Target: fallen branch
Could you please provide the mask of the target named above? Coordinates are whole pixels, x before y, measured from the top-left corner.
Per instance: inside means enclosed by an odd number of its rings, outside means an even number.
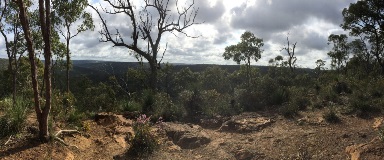
[[[11,141],[12,135],[11,135],[5,143],[4,146],[6,145]]]
[[[76,130],[62,130],[58,131],[54,136],[54,139],[66,146],[75,147],[76,149],[80,149],[78,147],[74,145],[70,145],[66,143],[63,139],[59,138],[60,135],[65,133],[69,134],[76,133],[82,134],[78,131]]]

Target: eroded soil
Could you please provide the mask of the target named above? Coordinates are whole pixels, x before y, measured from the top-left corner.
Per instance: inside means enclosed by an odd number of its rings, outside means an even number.
[[[159,150],[149,157],[143,159],[163,160],[178,159],[280,159],[348,159],[357,158],[346,152],[346,147],[355,145],[363,147],[372,141],[375,142],[376,148],[371,152],[369,150],[364,153],[370,153],[377,158],[383,158],[383,143],[378,138],[377,126],[382,124],[382,117],[373,117],[369,119],[364,119],[349,115],[339,115],[341,122],[336,124],[330,124],[324,121],[323,116],[323,110],[300,112],[301,116],[294,119],[286,119],[279,115],[258,113],[258,115],[262,116],[271,120],[271,123],[257,131],[246,132],[226,131],[222,131],[218,128],[208,129],[199,127],[210,139],[209,143],[193,149],[183,149],[179,146],[174,144],[171,138],[161,132],[157,133],[161,137],[161,146]],[[63,140],[72,146],[66,146],[56,141],[48,143],[40,143],[27,128],[26,133],[1,140],[0,159],[12,160],[17,159],[64,159],[68,160],[77,159],[113,159],[118,156],[122,159],[133,159],[123,154],[130,146],[126,143],[125,138],[127,135],[132,134],[132,121],[115,119],[101,122],[95,122],[95,120],[88,120],[84,122],[88,125],[88,129],[80,134],[63,135]],[[32,114],[28,121],[30,126],[36,125]],[[167,125],[176,124],[166,122]],[[3,145],[8,140],[7,145]],[[248,119],[245,115],[244,119]]]

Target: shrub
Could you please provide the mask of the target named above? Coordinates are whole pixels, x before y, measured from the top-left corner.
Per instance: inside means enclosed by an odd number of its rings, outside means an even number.
[[[132,112],[136,111],[141,112],[142,110],[142,105],[138,102],[132,100],[130,101],[126,101],[124,100],[120,102],[122,104],[120,104],[123,111],[127,111]]]
[[[334,102],[338,102],[339,100],[338,94],[334,92],[331,86],[326,86],[325,88],[324,86],[320,92],[320,97],[324,100]]]
[[[323,118],[327,121],[325,122],[332,123],[339,123],[341,121],[339,117],[337,115],[334,110],[330,110],[326,112],[323,116]]]
[[[151,90],[144,90],[142,93],[142,107],[141,107],[143,112],[146,113],[151,113],[153,110],[153,106],[155,102],[155,93]]]
[[[71,110],[71,111],[68,115],[67,122],[74,125],[79,127],[82,126],[82,119],[83,121],[86,117],[86,116],[84,112],[81,112],[77,110]]]
[[[226,116],[228,116],[236,114],[240,112],[241,108],[237,105],[235,101],[232,103],[228,94],[221,94],[215,90],[206,90],[201,92],[202,102],[202,111],[204,116],[211,117],[219,115]]]
[[[134,133],[135,133],[133,137],[129,137],[129,140],[128,140],[131,145],[127,153],[132,156],[138,157],[142,157],[152,153],[157,149],[159,145],[158,141],[158,137],[152,133],[151,132],[151,126],[150,117],[146,117],[145,113],[139,117],[133,125]]]
[[[298,115],[298,113],[299,109],[297,105],[291,103],[287,103],[280,108],[280,113],[286,118],[293,118]]]
[[[289,97],[289,95],[287,91],[282,87],[280,87],[270,94],[270,95],[268,103],[270,105],[281,105],[286,102],[288,101]]]
[[[297,106],[297,109],[300,110],[305,110],[310,104],[311,103],[308,97],[307,98],[307,93],[305,89],[303,88],[291,87],[290,90],[290,101],[289,101],[291,105],[293,105]]]
[[[195,89],[197,90],[192,91],[188,90],[185,90],[180,93],[179,98],[180,105],[183,105],[185,108],[187,116],[187,121],[197,122],[199,120],[198,116],[201,115],[202,115],[203,110],[202,98],[199,90]]]
[[[169,95],[165,93],[157,93],[155,96],[155,101],[153,105],[154,107],[153,116],[156,118],[160,118],[161,116],[164,120],[168,121],[172,121],[179,120],[183,117],[184,113],[184,109],[181,107],[174,104],[171,99],[170,95]]]
[[[376,113],[380,111],[380,109],[376,106],[373,104],[372,97],[366,93],[354,93],[350,98],[351,102],[350,103],[350,108],[352,109],[352,113],[356,113],[359,117],[365,117],[369,115],[371,113]]]
[[[3,102],[2,105],[4,108],[5,113],[4,114],[0,119],[0,128],[1,132],[0,133],[0,137],[4,137],[9,135],[16,134],[22,131],[22,130],[25,126],[25,121],[27,117],[27,111],[30,105],[29,101],[21,97],[17,97],[16,99],[16,103],[12,106],[12,101],[10,98],[6,98]]]

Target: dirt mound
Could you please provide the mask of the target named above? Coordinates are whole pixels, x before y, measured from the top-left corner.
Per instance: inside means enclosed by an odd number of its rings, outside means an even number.
[[[192,149],[197,148],[210,142],[212,140],[208,137],[207,133],[204,132],[200,126],[196,125],[181,124],[173,123],[165,123],[164,125],[164,129],[166,133],[166,134],[172,141],[183,149]]]
[[[360,144],[356,145],[349,146],[346,148],[346,152],[351,155],[351,160],[382,160],[384,156],[384,143],[378,138],[374,138],[371,142],[367,143]]]
[[[122,116],[124,115],[119,115],[115,114],[102,112],[95,115],[95,120],[97,123],[97,124],[105,126],[132,126],[132,120],[127,119]]]
[[[242,133],[247,132],[258,131],[272,124],[273,122],[272,118],[264,117],[256,113],[244,113],[233,117],[229,120],[223,123],[219,129],[219,131],[238,132]]]

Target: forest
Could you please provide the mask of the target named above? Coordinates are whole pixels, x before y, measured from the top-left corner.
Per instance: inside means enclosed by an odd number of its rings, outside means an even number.
[[[302,119],[309,112],[320,112],[325,124],[332,126],[346,123],[344,117],[356,117],[359,121],[372,120],[384,115],[384,2],[380,0],[363,0],[352,3],[342,11],[343,22],[340,26],[349,34],[332,34],[328,36],[328,43],[332,48],[327,54],[331,60],[329,68],[321,58],[313,62],[317,67],[312,69],[298,67],[300,63],[294,50],[302,44],[286,39],[287,45],[281,49],[284,53],[269,60],[269,66],[250,65],[263,57],[263,37],[258,37],[249,31],[245,31],[237,44],[227,46],[222,54],[223,59],[235,62],[239,65],[181,64],[174,64],[161,61],[166,54],[159,52],[160,42],[165,41],[161,35],[176,32],[186,34],[185,30],[200,24],[194,19],[199,12],[192,3],[177,11],[173,21],[168,17],[172,3],[166,0],[143,0],[144,6],[139,13],[130,1],[108,1],[114,10],[109,11],[90,5],[84,0],[60,1],[41,0],[37,1],[23,0],[0,0],[0,31],[7,50],[1,50],[9,57],[0,61],[0,157],[9,156],[12,148],[8,143],[14,141],[13,145],[27,143],[28,139],[20,137],[31,137],[35,141],[63,147],[72,145],[64,139],[69,134],[86,134],[90,129],[90,124],[85,122],[95,119],[102,113],[130,116],[132,120],[133,136],[126,138],[126,142],[130,147],[124,149],[130,157],[147,156],[157,151],[160,139],[151,129],[160,123],[171,122],[204,126],[204,120],[220,120],[248,113],[263,113],[280,117],[288,123]],[[138,62],[117,62],[82,60],[72,60],[71,56],[77,52],[70,50],[70,40],[88,30],[94,30],[95,25],[102,25],[100,42],[127,49],[127,53],[137,58]],[[132,31],[130,42],[124,41],[119,31],[109,27],[105,14],[115,15],[122,13],[130,20]],[[376,141],[384,143],[384,127],[380,127],[377,131],[371,129],[367,135],[374,135],[379,137]],[[86,7],[92,8],[102,23],[94,24],[91,13],[85,12]],[[35,118],[34,127],[28,120],[32,114]],[[151,12],[155,12],[159,16],[151,17]],[[253,158],[258,157],[253,152]]]

